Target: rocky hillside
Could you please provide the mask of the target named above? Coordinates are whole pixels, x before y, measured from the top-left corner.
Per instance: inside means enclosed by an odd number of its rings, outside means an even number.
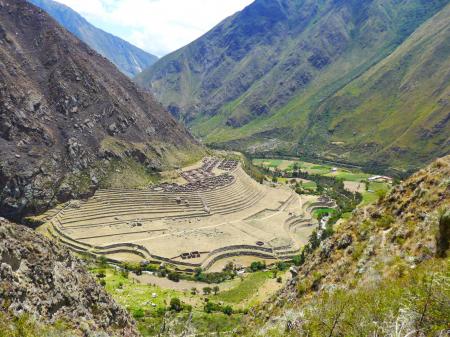
[[[410,0],[332,1],[256,0],[253,4],[221,23],[195,42],[163,58],[135,78],[140,84],[151,89],[162,103],[177,117],[192,127],[194,133],[204,138],[207,143],[254,152],[278,152],[290,154],[301,154],[367,165],[388,165],[400,168],[419,167],[423,162],[450,152],[449,134],[449,43],[448,0]]]
[[[52,0],[29,0],[30,2],[43,9],[48,13],[64,27],[92,48],[115,64],[123,73],[130,77],[134,76],[150,66],[157,61],[157,57],[140,49],[124,40],[95,27],[87,21],[80,15],[69,7]]]
[[[6,217],[17,218],[29,213],[39,211],[56,202],[89,194],[99,186],[107,187],[112,177],[122,183],[128,183],[148,174],[193,158],[199,149],[190,134],[181,126],[148,94],[140,90],[112,64],[60,26],[43,11],[23,0],[0,0],[0,153],[0,214]],[[127,178],[120,177],[125,171]]]
[[[9,316],[23,317],[28,314],[34,317],[38,324],[52,325],[59,321],[64,322],[68,330],[73,331],[76,336],[82,335],[89,336],[97,335],[102,332],[110,336],[138,336],[135,324],[126,311],[118,306],[103,289],[85,269],[82,262],[71,255],[67,249],[60,245],[23,226],[14,224],[0,217],[0,311],[4,316],[0,319],[1,335],[7,332],[3,317]],[[25,330],[21,336],[25,336]]]
[[[437,336],[449,326],[450,308],[450,291],[449,287],[450,261],[448,254],[450,235],[450,155],[436,161],[393,189],[376,204],[355,210],[351,219],[338,225],[333,236],[323,241],[316,248],[310,244],[304,251],[304,261],[298,270],[298,274],[274,300],[253,313],[248,334],[253,336],[256,330],[262,336],[394,336],[393,331],[397,332],[396,336]]]

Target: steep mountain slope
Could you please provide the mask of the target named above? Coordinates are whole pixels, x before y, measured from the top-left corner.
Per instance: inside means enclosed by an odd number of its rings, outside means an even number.
[[[384,165],[391,156],[398,160],[392,164],[404,168],[410,164],[416,167],[421,161],[449,151],[449,144],[441,141],[447,124],[448,108],[438,109],[439,100],[448,94],[448,30],[445,18],[448,14],[448,7],[424,26],[422,32],[411,38],[417,43],[404,42],[421,24],[444,8],[448,0],[427,1],[417,0],[326,1],[258,0],[242,11],[227,19],[195,42],[163,58],[135,78],[140,84],[151,89],[157,97],[173,114],[186,122],[198,136],[202,136],[207,143],[258,152],[276,151],[294,154],[300,153],[365,164],[376,162]],[[378,101],[386,104],[395,102],[387,112],[383,105],[373,106],[369,112],[362,103],[370,104],[369,95],[374,88],[367,85],[357,98],[350,100],[334,98],[345,85],[362,86],[355,81],[363,75],[375,82],[377,78],[371,68],[376,65],[381,70],[376,73],[383,78],[380,72],[390,67],[395,71],[390,72],[395,82],[379,86]],[[435,130],[422,140],[417,124],[396,144],[395,134],[408,131],[392,125],[406,111],[408,115],[405,120],[429,119],[426,129]],[[417,85],[407,81],[414,71],[417,75],[412,81],[427,79],[426,86],[433,96],[423,96],[421,106],[410,104],[416,93],[410,90]],[[363,124],[367,116],[358,116],[358,123],[352,124],[350,107],[371,115],[378,123],[389,112],[395,109],[395,114],[386,124],[376,125]],[[425,43],[440,52],[434,53],[418,46]],[[402,69],[397,69],[394,64],[381,66],[402,59]],[[348,111],[346,122],[340,125],[340,115]],[[441,72],[436,80],[423,74]],[[385,58],[399,47],[396,58]],[[403,59],[402,55],[414,52],[409,61]],[[414,60],[420,60],[416,70]],[[427,151],[419,151],[425,144]]]
[[[316,249],[307,249],[303,265],[299,266],[298,273],[287,286],[268,303],[253,313],[245,335],[276,336],[440,336],[448,334],[450,311],[449,295],[450,259],[448,255],[450,235],[450,155],[436,161],[397,186],[376,204],[355,210],[351,218],[337,227],[334,235],[322,241]]]
[[[46,11],[48,13],[64,27],[99,53],[107,58],[113,63],[125,74],[130,77],[134,76],[150,66],[157,61],[157,57],[140,49],[124,40],[95,27],[85,20],[81,15],[64,5],[52,0],[29,0],[30,2]]]
[[[126,171],[127,179],[117,179],[125,183],[133,181],[133,175],[160,170],[165,166],[176,165],[194,155],[199,148],[188,132],[181,126],[149,95],[141,91],[124,75],[109,62],[60,26],[43,11],[23,0],[1,0],[0,6],[0,214],[7,217],[19,217],[27,213],[40,210],[57,201],[61,201],[91,193],[99,186],[107,187],[111,177]]]
[[[66,248],[23,226],[14,224],[0,217],[0,336],[50,336],[50,334],[32,333],[32,328],[34,319],[39,323],[34,325],[52,325],[59,321],[64,322],[65,328],[53,336],[91,336],[95,335],[120,336],[138,336],[135,324],[126,311],[118,306],[104,290],[85,269],[82,262],[72,256]],[[16,322],[18,329],[14,328],[14,316],[22,318]],[[34,318],[25,323],[26,315]]]

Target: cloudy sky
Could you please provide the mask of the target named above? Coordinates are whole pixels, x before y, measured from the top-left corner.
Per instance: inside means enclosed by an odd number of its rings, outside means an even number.
[[[249,5],[254,0],[56,0],[63,3],[75,10],[96,26],[122,38],[155,55],[162,56],[187,44],[206,32],[222,20]]]

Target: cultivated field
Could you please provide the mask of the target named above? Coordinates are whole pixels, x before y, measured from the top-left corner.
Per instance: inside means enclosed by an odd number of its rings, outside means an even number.
[[[333,207],[332,203],[314,196],[299,196],[287,187],[275,188],[259,184],[248,176],[238,162],[206,157],[201,163],[179,171],[174,183],[150,187],[146,190],[100,190],[90,200],[72,202],[48,213],[49,221],[45,226],[48,232],[75,251],[105,256],[112,260],[123,261],[149,261],[170,263],[180,269],[191,270],[200,266],[205,270],[214,269],[215,264],[224,265],[222,260],[240,256],[240,261],[252,261],[247,257],[260,258],[271,261],[290,259],[299,252],[300,247],[304,245],[317,224],[310,214],[319,207]]]

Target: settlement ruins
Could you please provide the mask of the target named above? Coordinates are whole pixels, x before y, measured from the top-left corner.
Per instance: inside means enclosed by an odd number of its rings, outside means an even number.
[[[248,176],[239,161],[207,157],[196,165],[178,171],[177,182],[168,182],[142,190],[99,190],[90,200],[69,202],[45,214],[47,221],[43,228],[51,235],[76,252],[102,255],[113,261],[143,261],[172,264],[181,270],[191,271],[199,267],[207,271],[218,261],[232,257],[256,257],[268,260],[284,260],[292,258],[307,241],[308,237],[319,223],[310,216],[314,209],[322,207],[334,207],[334,202],[315,196],[300,196],[287,187],[273,187],[260,184]]]

